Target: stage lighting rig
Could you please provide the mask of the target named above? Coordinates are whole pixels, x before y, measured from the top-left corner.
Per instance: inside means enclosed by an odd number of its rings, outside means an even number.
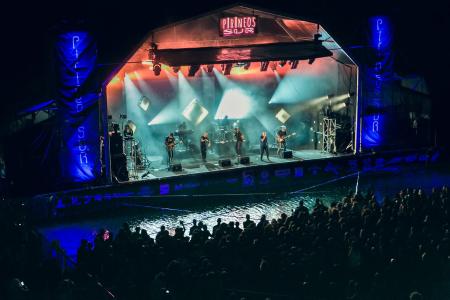
[[[261,62],[260,71],[267,71],[269,65],[269,61],[263,61]]]
[[[173,66],[172,68],[174,73],[178,73],[180,70],[180,66]]]
[[[292,60],[291,62],[290,60],[291,69],[296,69],[298,65],[299,61],[297,60]]]
[[[191,77],[195,76],[196,72],[199,70],[200,66],[201,65],[192,65],[189,67],[188,76]]]
[[[274,71],[276,70],[277,66],[276,62],[271,62],[270,65],[271,70]]]
[[[229,63],[225,65],[224,74],[225,75],[230,75],[232,67],[232,65],[233,64]]]
[[[316,58],[311,58],[308,60],[308,64],[310,64],[310,65],[314,63],[315,59]]]
[[[213,64],[209,64],[208,66],[207,64],[207,72],[209,73],[213,72],[214,66]]]
[[[279,63],[279,65],[280,67],[284,67],[286,65],[287,61],[285,60],[281,60]]]
[[[250,68],[251,64],[251,62],[246,62],[244,65],[244,70],[248,70]]]

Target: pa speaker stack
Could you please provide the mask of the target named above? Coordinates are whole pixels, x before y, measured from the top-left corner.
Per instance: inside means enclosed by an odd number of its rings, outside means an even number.
[[[292,151],[284,151],[282,154],[282,158],[292,158],[293,156],[293,155]]]
[[[231,160],[229,159],[220,159],[219,161],[219,165],[222,167],[227,167],[231,166]]]
[[[250,158],[247,156],[243,156],[245,157],[240,157],[239,159],[239,163],[242,164],[243,164],[245,165],[250,164]]]
[[[179,163],[175,163],[177,164],[171,164],[168,169],[170,171],[176,172],[178,171],[182,171],[182,165]]]

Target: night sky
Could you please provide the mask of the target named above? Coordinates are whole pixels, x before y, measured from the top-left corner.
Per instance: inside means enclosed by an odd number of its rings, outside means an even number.
[[[98,42],[99,54],[99,63],[111,64],[121,62],[151,29],[235,3],[235,1],[186,1],[182,2],[170,1],[99,1],[37,1],[27,4],[20,1],[10,2],[9,8],[3,7],[2,27],[3,69],[1,115],[3,122],[13,116],[15,112],[32,104],[54,98],[54,90],[52,36],[55,27],[63,20],[83,20],[94,34]],[[245,3],[278,12],[321,23],[330,34],[344,47],[361,45],[367,42],[368,16],[382,14],[391,17],[394,27],[395,70],[401,74],[420,74],[425,76],[433,97],[435,119],[445,117],[445,105],[450,98],[446,95],[450,80],[444,76],[448,68],[447,42],[450,17],[444,1],[424,1],[418,6],[412,1],[331,1],[319,0],[303,1],[281,0],[247,1]]]

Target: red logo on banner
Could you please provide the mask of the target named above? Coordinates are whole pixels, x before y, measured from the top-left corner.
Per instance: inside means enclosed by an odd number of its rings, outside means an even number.
[[[220,36],[227,37],[235,37],[248,35],[252,35],[256,34],[257,24],[257,16],[242,16],[238,17],[236,16],[234,17],[228,17],[220,18]]]

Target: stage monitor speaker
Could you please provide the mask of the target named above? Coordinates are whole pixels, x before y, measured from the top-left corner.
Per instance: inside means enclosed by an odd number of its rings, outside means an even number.
[[[282,155],[282,157],[286,159],[287,158],[292,158],[293,156],[293,155],[292,151],[284,151]]]
[[[239,162],[241,164],[245,164],[243,165],[250,164],[250,158],[247,156],[243,156],[245,157],[240,157]]]
[[[229,159],[220,159],[219,161],[219,165],[222,167],[227,167],[231,166],[231,160]]]
[[[169,167],[169,171],[174,171],[174,172],[178,171],[182,171],[182,165],[179,163],[175,163],[177,164],[171,164]]]

